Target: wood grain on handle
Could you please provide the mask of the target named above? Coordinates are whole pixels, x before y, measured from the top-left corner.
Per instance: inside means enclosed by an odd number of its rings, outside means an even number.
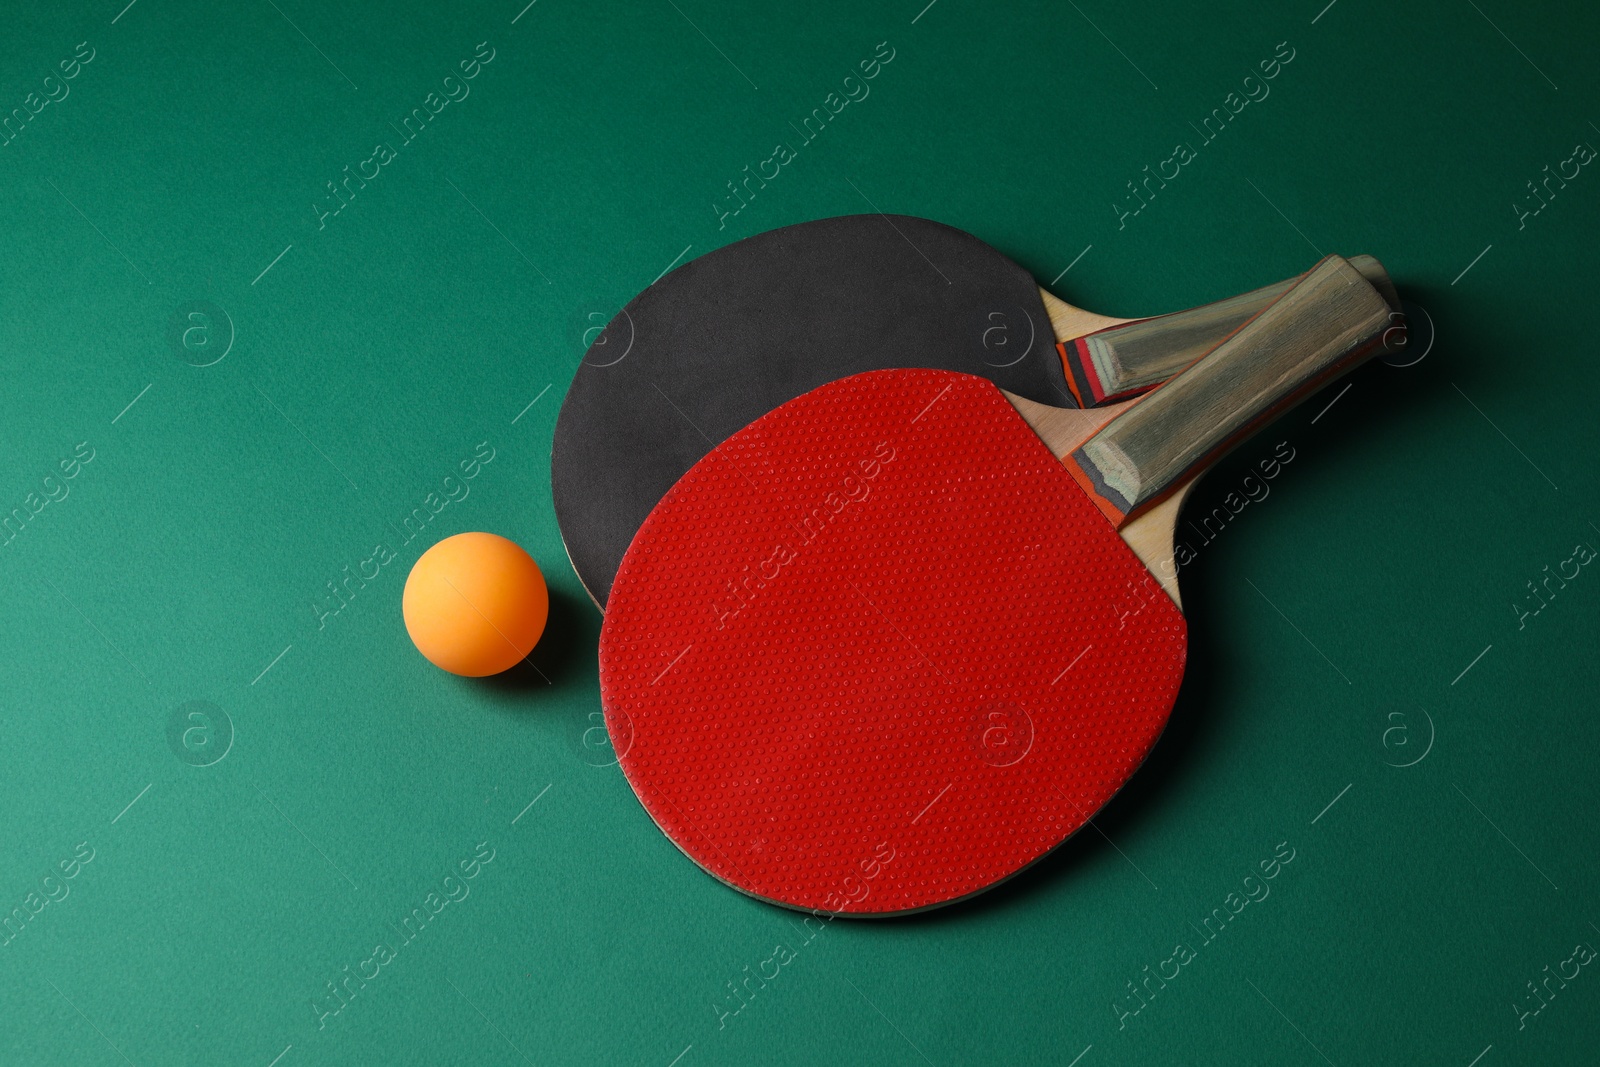
[[[1095,322],[1072,320],[1073,333],[1064,332],[1057,321],[1057,336],[1071,338],[1057,344],[1068,385],[1080,407],[1096,406],[1139,394],[1176,374],[1282,295],[1300,279],[1292,278],[1190,310],[1140,320],[1113,320],[1094,315]],[[1363,255],[1352,257],[1349,262],[1376,288],[1393,311],[1400,311],[1399,297],[1383,265],[1374,257]]]
[[[1154,505],[1256,429],[1315,388],[1376,353],[1392,315],[1387,301],[1347,260],[1331,255],[1300,279],[1226,341],[1106,424],[1065,458],[1068,469],[1116,526]]]

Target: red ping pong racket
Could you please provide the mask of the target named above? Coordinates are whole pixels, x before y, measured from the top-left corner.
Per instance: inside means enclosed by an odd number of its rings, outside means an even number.
[[[647,520],[620,567],[601,635],[600,674],[607,724],[627,778],[654,821],[690,857],[720,880],[767,901],[837,914],[886,916],[958,901],[1017,873],[1077,831],[1132,776],[1164,727],[1183,675],[1187,632],[1173,583],[1151,570],[1170,552],[1178,501],[1200,472],[1244,436],[1313,389],[1377,351],[1391,309],[1347,261],[1330,256],[1219,347],[1143,398],[1107,409],[1068,412],[1009,397],[984,379],[942,370],[875,371],[831,383],[785,404],[728,439],[680,479]]]

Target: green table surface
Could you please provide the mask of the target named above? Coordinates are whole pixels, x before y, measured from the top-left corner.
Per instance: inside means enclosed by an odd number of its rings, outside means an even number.
[[[1600,600],[1594,311],[1600,191],[1595,9],[1573,3],[1530,9],[1496,0],[1006,4],[839,0],[787,7],[722,2],[386,4],[75,2],[10,9],[0,43],[0,465],[4,776],[0,778],[0,1060],[7,1064],[1080,1064],[1592,1063],[1600,1026],[1595,651]],[[700,872],[645,817],[598,728],[597,614],[565,561],[547,483],[552,427],[587,329],[675,264],[783,223],[878,210],[935,217],[993,242],[1068,299],[1107,314],[1151,314],[1216,298],[1304,270],[1323,252],[1378,254],[1436,334],[1409,366],[1369,365],[1235,452],[1198,491],[1193,515],[1247,499],[1183,572],[1192,638],[1188,679],[1155,755],[1094,825],[1023,876],[969,903],[902,921],[818,923],[745,897]],[[450,677],[422,661],[404,635],[399,602],[407,568],[437,538],[470,529],[514,537],[546,568],[552,626],[525,670],[487,682]],[[783,144],[793,157],[747,202],[728,190]],[[795,130],[815,108],[839,109],[808,143]],[[346,601],[328,586],[361,569],[372,578]],[[1274,453],[1293,455],[1269,483],[1249,475]]]

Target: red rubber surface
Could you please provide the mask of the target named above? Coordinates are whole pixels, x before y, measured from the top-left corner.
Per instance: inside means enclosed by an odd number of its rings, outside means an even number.
[[[946,903],[984,889],[1037,859],[1078,829],[1137,769],[1165,724],[1181,680],[1186,648],[1185,619],[1125,544],[992,383],[942,370],[858,374],[790,401],[728,440],[686,474],[646,521],[623,561],[609,601],[599,648],[602,697],[622,768],[642,803],[663,831],[706,871],[748,893],[791,906],[852,914],[888,914]]]

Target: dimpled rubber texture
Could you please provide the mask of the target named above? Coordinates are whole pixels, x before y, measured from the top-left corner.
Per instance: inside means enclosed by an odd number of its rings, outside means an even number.
[[[945,371],[901,370],[858,374],[792,400],[733,436],[684,475],[647,520],[620,567],[599,643],[602,699],[622,769],[645,808],[667,836],[710,874],[754,896],[790,906],[850,915],[888,915],[952,902],[995,884],[1039,858],[1082,826],[1134,773],[1163,729],[1181,681],[1186,649],[1185,619],[1132,552],[996,388],[983,379]]]

